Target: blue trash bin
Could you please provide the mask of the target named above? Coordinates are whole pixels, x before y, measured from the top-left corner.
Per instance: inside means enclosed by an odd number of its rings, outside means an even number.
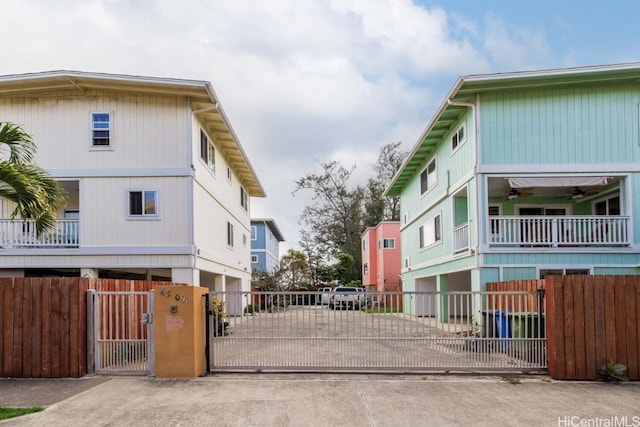
[[[500,343],[500,348],[505,349],[509,347],[510,343],[510,338],[512,338],[511,323],[509,317],[509,313],[504,311],[494,311],[494,317],[496,324],[496,334],[498,338],[501,338]]]

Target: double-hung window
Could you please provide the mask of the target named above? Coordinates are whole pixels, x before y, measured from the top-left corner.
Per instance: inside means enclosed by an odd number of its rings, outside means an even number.
[[[420,175],[421,194],[425,193],[429,190],[435,185],[437,181],[436,174],[436,160],[435,158],[430,161],[427,166]]]
[[[133,190],[129,192],[129,216],[136,217],[141,217],[158,216],[158,195],[156,190]]]
[[[419,239],[420,249],[422,249],[441,241],[441,218],[439,214],[429,219],[419,227]]]
[[[248,210],[248,196],[246,192],[243,187],[240,187],[240,202],[241,206],[245,211]]]
[[[452,144],[452,151],[454,151],[466,141],[465,130],[465,126],[461,125],[456,132],[452,136],[451,140]]]
[[[382,239],[381,244],[382,248],[385,249],[394,249],[395,247],[395,239]]]
[[[215,148],[211,140],[207,136],[205,132],[201,129],[200,138],[200,156],[203,161],[211,171],[215,173]]]
[[[97,147],[107,147],[111,145],[110,137],[111,135],[111,113],[92,113],[91,117],[92,121],[92,146]]]
[[[227,246],[232,247],[234,246],[234,239],[233,224],[232,224],[229,222],[227,222]]]

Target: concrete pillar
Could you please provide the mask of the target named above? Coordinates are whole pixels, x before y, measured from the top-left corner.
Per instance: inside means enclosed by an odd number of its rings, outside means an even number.
[[[436,277],[437,295],[437,311],[438,321],[442,323],[449,323],[449,296],[441,294],[448,291],[448,275],[439,275]]]
[[[190,286],[168,286],[154,288],[154,335],[155,377],[160,378],[196,378],[206,371],[206,357],[205,350],[206,340],[204,295],[208,293],[208,288]]]
[[[171,271],[172,278],[171,279],[173,283],[177,283],[186,284],[194,286],[200,286],[200,273],[198,269],[190,268],[172,268]]]

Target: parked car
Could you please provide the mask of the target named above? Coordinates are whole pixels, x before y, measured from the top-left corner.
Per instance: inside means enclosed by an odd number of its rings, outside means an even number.
[[[331,293],[333,289],[330,287],[325,287],[318,290],[321,294],[320,299],[321,305],[329,305],[330,301]]]
[[[335,309],[336,307],[345,308],[360,308],[366,304],[366,296],[363,288],[345,287],[340,286],[334,289],[330,299],[329,306],[330,309]]]

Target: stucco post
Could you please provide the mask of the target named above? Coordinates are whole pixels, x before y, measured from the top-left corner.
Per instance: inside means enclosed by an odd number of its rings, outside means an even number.
[[[155,363],[155,376],[159,378],[196,378],[206,371],[205,339],[205,309],[203,296],[209,292],[207,288],[191,286],[172,286],[154,288],[154,341]]]

